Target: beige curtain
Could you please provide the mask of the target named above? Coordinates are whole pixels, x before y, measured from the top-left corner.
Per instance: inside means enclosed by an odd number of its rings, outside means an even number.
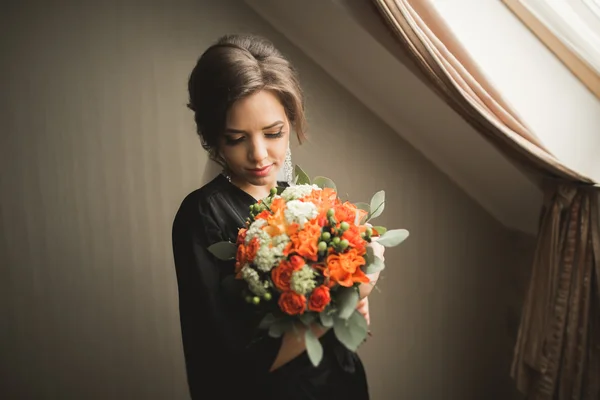
[[[371,0],[378,13],[399,43],[402,50],[415,64],[417,73],[454,109],[507,157],[516,163],[543,187],[546,199],[541,213],[535,260],[530,283],[523,308],[511,373],[519,390],[527,395],[527,399],[600,399],[600,236],[598,225],[598,189],[594,182],[565,165],[547,150],[537,137],[519,118],[482,74],[428,0]]]

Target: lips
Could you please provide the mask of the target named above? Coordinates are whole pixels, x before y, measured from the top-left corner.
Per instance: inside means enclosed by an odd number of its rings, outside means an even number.
[[[271,167],[271,165],[270,165],[260,168],[251,169],[251,171],[256,172],[264,171]]]
[[[252,169],[248,169],[248,170],[252,175],[259,176],[264,176],[268,175],[269,172],[273,165],[273,164],[269,165],[264,167]]]

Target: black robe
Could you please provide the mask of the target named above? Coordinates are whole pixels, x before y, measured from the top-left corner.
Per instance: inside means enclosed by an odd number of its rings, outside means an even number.
[[[188,383],[192,400],[211,399],[261,399],[302,400],[323,399],[364,400],[369,398],[365,373],[361,362],[356,354],[348,350],[336,339],[332,328],[321,339],[325,355],[317,368],[313,366],[305,352],[273,372],[269,372],[281,345],[281,338],[272,338],[265,331],[256,329],[259,321],[243,298],[221,284],[225,278],[234,275],[234,263],[217,260],[206,248],[216,242],[226,240],[234,242],[249,213],[249,206],[255,202],[254,198],[228,181],[224,176],[219,175],[208,184],[186,196],[175,217],[172,234],[174,257],[178,286],[181,329]]]

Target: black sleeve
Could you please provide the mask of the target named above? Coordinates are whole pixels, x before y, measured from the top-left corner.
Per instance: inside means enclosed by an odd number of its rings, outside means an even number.
[[[203,213],[198,204],[188,204],[184,201],[173,222],[172,240],[179,295],[179,307],[182,337],[189,386],[192,399],[199,399],[206,394],[207,389],[225,376],[233,376],[234,371],[239,371],[246,376],[252,375],[255,381],[262,375],[268,374],[281,345],[281,339],[273,339],[261,331],[257,337],[256,319],[247,309],[248,305],[239,298],[232,299],[222,286],[223,270],[227,265],[213,257],[207,249],[210,244],[222,240],[221,234],[213,219]]]

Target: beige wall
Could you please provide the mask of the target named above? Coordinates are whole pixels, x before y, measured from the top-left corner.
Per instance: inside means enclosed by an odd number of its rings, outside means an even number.
[[[327,174],[355,201],[366,201],[374,191],[385,188],[389,202],[381,224],[408,228],[413,236],[400,247],[387,251],[388,266],[378,291],[371,297],[373,337],[360,351],[366,365],[374,399],[506,399],[512,391],[508,371],[514,331],[508,322],[509,310],[515,311],[512,278],[531,251],[513,252],[511,235],[404,141],[247,8],[235,1],[181,0],[141,6],[121,5],[118,0],[51,6],[40,0],[38,5],[24,1],[6,8],[0,17],[2,53],[0,103],[1,128],[0,143],[0,267],[0,396],[4,399],[187,399],[178,317],[177,292],[170,243],[171,222],[181,199],[199,184],[206,158],[195,136],[191,113],[186,109],[186,78],[200,52],[220,34],[246,30],[267,35],[298,65],[307,95],[311,142],[294,150],[295,160],[311,174]]]

